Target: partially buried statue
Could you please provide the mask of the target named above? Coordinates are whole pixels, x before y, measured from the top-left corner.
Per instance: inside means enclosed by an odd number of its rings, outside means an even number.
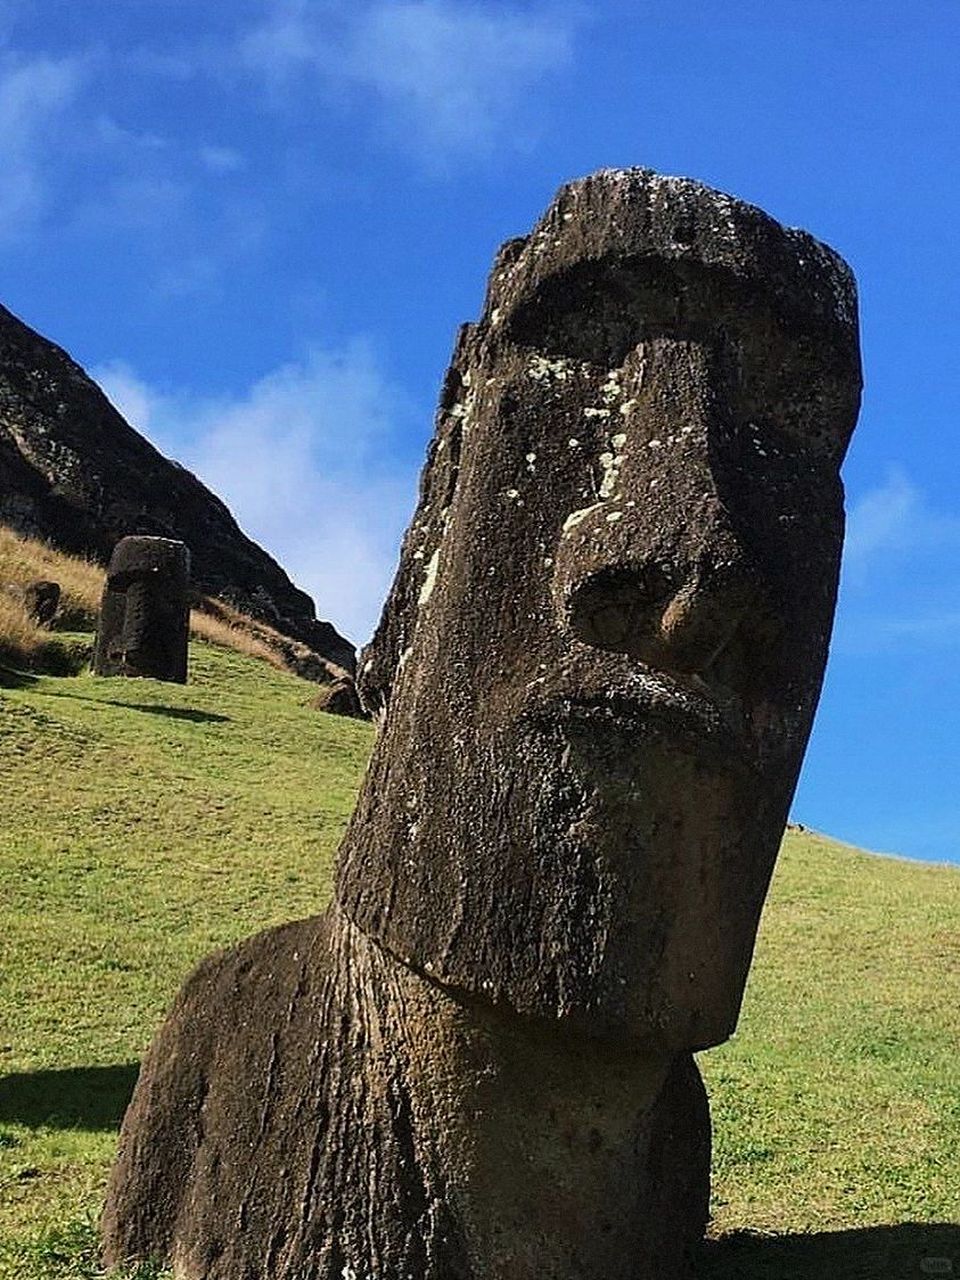
[[[839,468],[857,413],[860,385],[855,293],[851,272],[830,249],[749,206],[692,182],[630,170],[603,172],[565,187],[530,236],[506,243],[495,264],[481,320],[463,328],[444,389],[419,501],[384,615],[362,666],[361,687],[382,728],[340,859],[335,901],[325,915],[272,930],[204,963],[185,986],[147,1058],[124,1128],[103,1225],[107,1261],[158,1255],[183,1276],[211,1280],[670,1280],[684,1273],[707,1220],[710,1113],[691,1053],[722,1042],[735,1027],[762,906],[820,689],[834,605],[843,523]]]
[[[152,536],[128,536],[118,541],[110,560],[102,598],[94,658],[95,673],[104,676],[121,675],[151,677],[160,680],[184,683],[187,678],[189,618],[188,590],[190,557],[186,546],[182,541]]]

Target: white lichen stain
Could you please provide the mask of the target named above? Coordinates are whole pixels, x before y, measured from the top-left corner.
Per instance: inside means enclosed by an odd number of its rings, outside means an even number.
[[[654,450],[657,450],[663,447],[662,442],[658,439],[652,439],[647,443],[647,447]]]
[[[610,415],[610,410],[607,408],[588,406],[583,409],[583,417],[590,419],[607,419]]]
[[[618,433],[612,436],[611,441],[612,446],[617,450],[622,450],[626,443],[627,439],[627,435],[624,433]]]
[[[565,536],[578,525],[589,515],[600,507],[601,503],[595,503],[587,507],[575,511],[569,514],[563,524],[562,528],[562,532]]]
[[[635,399],[629,399],[619,406],[619,411],[621,415],[626,416],[633,411],[636,406],[637,402]]]
[[[500,308],[494,308],[490,315],[490,326],[495,327],[499,324],[501,317],[501,312]]]
[[[618,511],[613,511],[607,514],[606,519],[607,523],[614,523],[619,521],[622,519],[623,515],[622,511],[616,510]]]
[[[580,447],[580,441],[575,438],[570,438],[568,442],[568,448],[575,449]]]
[[[515,500],[519,498],[519,491],[512,488],[505,491],[505,495],[508,499]]]
[[[432,594],[436,581],[439,562],[440,550],[439,546],[434,552],[426,567],[424,580],[418,598],[418,603],[421,607],[426,604]]]
[[[615,451],[606,451],[600,454],[598,461],[602,472],[598,492],[598,497],[603,500],[613,496],[619,481],[619,474],[625,455],[622,451],[622,446],[627,438],[619,432],[610,442],[615,446]]]
[[[571,362],[563,358],[552,359],[536,354],[531,356],[528,368],[528,375],[536,381],[548,381],[552,379],[563,382],[569,376],[571,369]]]
[[[606,382],[601,386],[600,391],[601,397],[605,403],[609,405],[623,394],[623,390],[619,382],[619,369],[608,373]]]

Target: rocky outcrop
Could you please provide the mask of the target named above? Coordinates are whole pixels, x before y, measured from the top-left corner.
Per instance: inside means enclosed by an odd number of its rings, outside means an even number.
[[[184,541],[191,552],[194,587],[263,621],[333,665],[348,672],[354,670],[354,647],[328,622],[317,620],[311,597],[294,586],[280,565],[243,533],[223,502],[186,469],[164,456],[128,424],[91,379],[67,354],[0,306],[0,522],[25,535],[42,538],[63,551],[90,556],[106,565],[115,543],[128,534],[152,535]]]
[[[721,1043],[735,1029],[760,914],[820,691],[834,607],[843,525],[839,467],[858,413],[860,374],[855,291],[851,272],[831,250],[750,206],[691,182],[633,170],[604,172],[565,187],[531,234],[500,251],[480,320],[462,330],[445,386],[419,499],[381,625],[360,667],[363,694],[382,726],[340,857],[334,904],[324,916],[269,931],[205,962],[185,986],[147,1058],[124,1126],[102,1228],[107,1262],[157,1256],[185,1280],[675,1280],[687,1276],[705,1225],[709,1187],[710,1114],[692,1052]]]
[[[326,683],[309,703],[311,709],[358,719],[366,719],[366,714],[361,704],[354,680],[348,676]]]

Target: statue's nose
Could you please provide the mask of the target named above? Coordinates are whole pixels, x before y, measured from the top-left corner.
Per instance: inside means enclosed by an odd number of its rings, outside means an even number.
[[[576,639],[595,648],[628,655],[659,670],[715,676],[718,656],[729,651],[733,637],[746,632],[745,618],[769,617],[763,578],[721,491],[721,478],[729,485],[731,424],[723,408],[725,379],[712,346],[662,337],[643,344],[643,361],[628,363],[621,372],[622,385],[630,387],[622,429],[609,435],[610,451],[599,454],[599,480],[594,489],[595,501],[570,514],[562,524],[554,563],[553,588],[562,624]]]
[[[742,626],[745,617],[759,611],[760,589],[743,557],[729,557],[687,566],[685,572],[656,564],[612,565],[590,571],[566,594],[565,623],[577,640],[599,649],[625,654],[656,668],[681,673],[707,674]]]

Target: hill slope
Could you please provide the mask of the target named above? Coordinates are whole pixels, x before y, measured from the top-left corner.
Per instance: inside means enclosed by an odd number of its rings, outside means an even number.
[[[235,652],[194,644],[192,683],[184,688],[146,681],[19,677],[16,688],[0,691],[0,1069],[0,1277],[6,1280],[57,1280],[94,1274],[93,1226],[118,1124],[141,1054],[184,973],[208,950],[273,923],[315,911],[329,896],[331,862],[371,745],[371,727],[305,709],[316,687]],[[714,1235],[700,1272],[707,1277],[917,1276],[926,1257],[949,1257],[960,1274],[960,1190],[955,1166],[960,1113],[960,1001],[960,872],[865,855],[811,834],[788,834],[764,921],[740,1029],[729,1045],[701,1056],[715,1117]]]
[[[191,550],[193,581],[201,592],[218,598],[303,643],[339,667],[353,671],[355,649],[328,622],[317,621],[311,597],[295,587],[278,563],[243,533],[224,503],[185,468],[165,457],[128,424],[95,383],[68,354],[0,306],[0,520],[24,535],[40,538],[68,552],[105,562],[119,537],[132,533],[181,538]]]

